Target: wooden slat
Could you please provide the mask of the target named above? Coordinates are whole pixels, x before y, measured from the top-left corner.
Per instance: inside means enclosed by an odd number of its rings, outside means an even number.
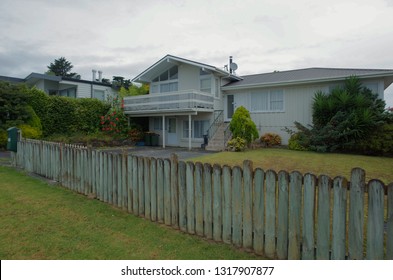
[[[176,154],[172,154],[171,157],[171,175],[170,173],[171,181],[171,217],[172,227],[177,228],[175,229],[179,228],[179,197],[178,176],[178,158]]]
[[[302,244],[302,260],[315,260],[315,255],[314,253],[315,249],[315,236],[314,238],[315,230],[315,215],[316,183],[316,179],[315,175],[311,174],[306,174],[304,177],[304,185],[303,216]]]
[[[216,241],[221,241],[222,239],[222,205],[221,198],[222,194],[221,179],[221,168],[219,165],[215,164],[213,167],[213,239]]]
[[[127,201],[128,199],[127,205],[127,209],[129,213],[132,213],[133,209],[133,195],[132,180],[133,172],[132,174],[133,166],[133,162],[132,157],[131,155],[127,155],[127,190],[128,194]]]
[[[187,232],[191,234],[195,234],[195,203],[194,182],[194,164],[191,162],[187,162],[186,173],[186,184],[187,206]]]
[[[138,175],[139,174],[138,167],[138,159],[136,156],[132,156],[132,183],[133,203],[133,214],[137,216],[139,216],[139,194]]]
[[[209,239],[213,239],[213,233],[212,218],[213,220],[212,211],[212,167],[210,164],[206,163],[205,162],[203,171],[204,185],[204,193],[203,197],[204,211],[204,236]]]
[[[276,187],[277,177],[276,173],[272,170],[268,170],[266,173],[266,188],[265,221],[265,250],[266,256],[270,258],[274,258],[276,254]]]
[[[146,157],[143,159],[144,167],[144,192],[145,192],[144,196],[145,214],[145,218],[147,219],[151,219],[151,188],[150,169],[150,158]]]
[[[151,220],[153,221],[157,221],[157,163],[155,158],[151,158],[150,163],[150,173],[151,193]]]
[[[345,178],[341,177],[336,177],[333,182],[333,212],[332,235],[332,254],[331,258],[334,260],[341,260],[345,259],[346,251],[346,243],[345,245],[346,237],[346,222],[347,200],[347,182]]]
[[[243,164],[243,205],[242,209],[243,225],[243,247],[246,249],[252,249],[253,245],[253,186],[253,165],[251,161],[247,160]]]
[[[243,224],[242,208],[243,200],[243,195],[242,188],[243,190],[242,184],[243,186],[242,169],[238,166],[233,167],[232,186],[232,232],[233,232],[232,236],[232,240],[233,244],[239,247],[242,246]]]
[[[223,226],[222,231],[222,239],[224,243],[230,244],[232,241],[232,174],[230,166],[224,166],[222,170],[222,222]]]
[[[393,260],[393,183],[392,183],[388,185],[387,190],[387,235],[386,248],[387,246],[386,253],[386,259],[391,260]]]
[[[159,222],[162,223],[164,222],[164,163],[162,159],[157,159],[157,217]]]
[[[363,259],[363,248],[364,232],[363,234],[364,226],[364,203],[365,181],[365,171],[359,168],[354,168],[351,173],[349,197],[350,202],[349,205],[349,214],[348,237],[348,258],[353,260],[358,259]]]
[[[145,203],[144,177],[144,162],[143,157],[138,157],[138,192],[139,198],[138,196],[139,214],[140,216],[144,216],[145,214],[145,208],[144,201]]]
[[[368,189],[368,212],[367,235],[367,259],[372,260],[382,260],[384,257],[384,192],[384,186],[382,182],[374,179],[369,182]]]
[[[288,233],[289,197],[289,174],[285,171],[280,171],[278,174],[278,205],[277,228],[277,257],[280,259],[288,259]]]
[[[254,172],[255,172],[254,177],[254,186],[253,193],[254,191],[253,202],[253,223],[254,233],[253,246],[254,250],[257,254],[264,255],[264,223],[265,225],[264,217],[264,213],[265,213],[264,209],[265,205],[264,200],[265,195],[264,194],[264,182],[265,174],[263,170],[257,167]]]
[[[187,202],[186,181],[186,164],[183,160],[178,163],[178,172],[179,194],[179,224],[180,230],[186,232],[187,230]]]
[[[195,230],[197,235],[203,236],[203,183],[203,167],[202,163],[198,162],[195,165],[194,177],[195,179],[195,222],[196,220],[195,226]]]
[[[127,166],[128,161],[127,160],[127,156],[126,154],[122,154],[121,156],[122,162],[122,175],[121,173],[122,179],[122,209],[126,211],[128,210],[128,185],[127,181],[128,177]]]
[[[122,169],[123,169],[122,164],[122,156],[123,155],[119,154],[117,156],[117,205],[119,208],[123,208],[123,194]]]
[[[301,201],[302,193],[302,175],[298,172],[295,171],[290,174],[289,195],[289,212],[288,235],[288,259],[293,260],[299,260],[301,257],[300,253],[301,237],[301,217],[302,199]]]
[[[171,170],[170,172],[171,166],[170,162],[168,159],[164,159],[164,222],[167,226],[172,224],[171,219],[171,177],[170,179]]]
[[[332,181],[328,176],[322,175],[318,178],[318,203],[317,210],[318,208],[317,217],[317,238],[316,259],[321,260],[326,260],[330,259],[329,254],[330,256],[330,205],[331,187]]]

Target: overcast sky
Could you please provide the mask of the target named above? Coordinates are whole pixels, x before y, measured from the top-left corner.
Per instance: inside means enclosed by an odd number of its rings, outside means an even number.
[[[237,75],[242,75],[314,67],[362,68],[393,69],[393,0],[273,0],[242,0],[236,1],[192,0],[93,0],[66,1],[62,0],[0,0],[0,75],[19,77],[23,78],[32,72],[44,73],[51,61],[64,55],[74,66],[72,71],[81,74],[83,79],[91,80],[91,69],[103,70],[103,77],[111,79],[114,74],[131,79],[161,58],[169,54],[221,67],[228,63],[228,58],[231,54],[238,65]],[[393,85],[384,93],[388,104],[393,107]]]

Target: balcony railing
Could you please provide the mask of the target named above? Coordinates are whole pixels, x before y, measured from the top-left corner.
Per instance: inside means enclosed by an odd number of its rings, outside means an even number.
[[[173,112],[186,111],[213,111],[214,107],[214,96],[201,92],[193,90],[188,91],[183,91],[167,93],[150,94],[141,96],[127,97],[124,98],[124,108],[125,112],[130,114],[135,113],[144,113],[165,111],[166,112],[175,111]]]

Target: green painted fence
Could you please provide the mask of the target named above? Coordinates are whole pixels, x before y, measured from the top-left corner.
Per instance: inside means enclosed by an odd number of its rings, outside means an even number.
[[[242,167],[233,167],[178,161],[175,155],[170,159],[143,158],[127,154],[118,154],[71,145],[32,140],[24,140],[18,143],[18,152],[14,158],[14,164],[28,171],[59,182],[62,186],[116,206],[134,215],[143,217],[154,222],[162,223],[185,232],[202,236],[212,240],[225,242],[271,258],[284,259],[393,259],[393,183],[385,186],[379,179],[365,183],[365,172],[358,168],[353,169],[349,183],[344,177],[330,178],[324,175],[318,177],[312,174],[288,173],[281,170],[278,174],[271,170],[254,169],[250,161],[245,161]]]

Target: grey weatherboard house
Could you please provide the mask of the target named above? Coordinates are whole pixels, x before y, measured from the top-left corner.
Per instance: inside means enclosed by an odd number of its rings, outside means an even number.
[[[343,84],[346,78],[355,75],[361,80],[362,84],[378,94],[380,98],[384,99],[384,90],[390,86],[393,81],[393,69],[351,69],[329,68],[311,68],[242,76],[237,76],[230,65],[226,70],[210,65],[170,55],[166,55],[133,79],[132,82],[146,83],[150,84],[150,95],[130,97],[125,98],[125,113],[132,118],[149,117],[149,130],[160,134],[160,146],[200,147],[204,142],[204,135],[208,135],[209,143],[206,148],[213,150],[222,150],[225,146],[225,132],[233,114],[237,107],[243,106],[249,110],[252,118],[258,128],[260,135],[269,132],[274,132],[281,136],[284,144],[288,143],[289,135],[283,129],[287,127],[292,128],[295,121],[305,124],[312,124],[312,114],[311,109],[313,97],[318,90],[328,93],[334,88]]]

